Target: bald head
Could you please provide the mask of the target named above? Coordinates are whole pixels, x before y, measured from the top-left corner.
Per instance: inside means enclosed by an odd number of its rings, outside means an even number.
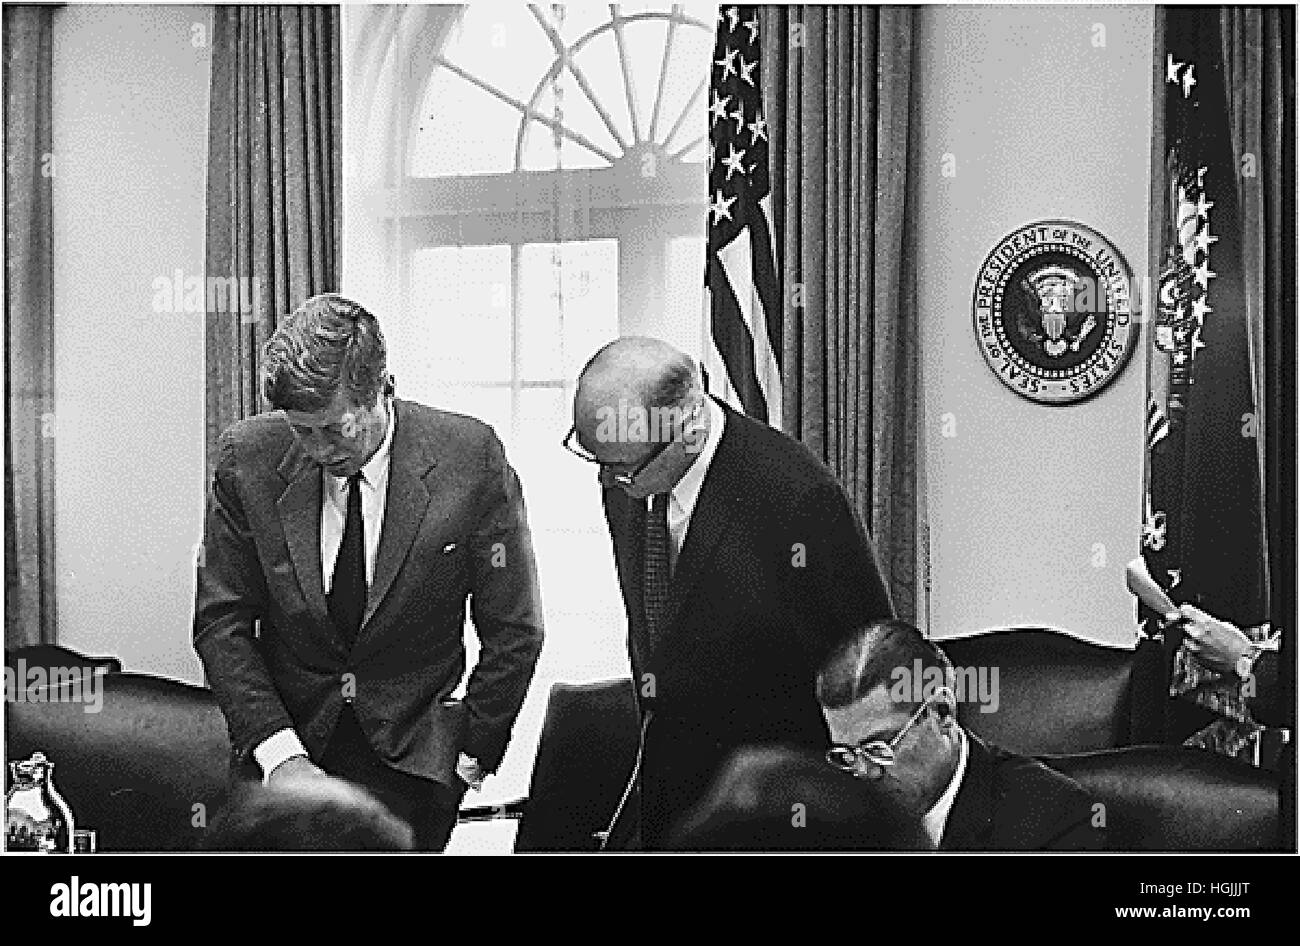
[[[615,340],[601,349],[592,357],[579,375],[574,419],[580,435],[587,426],[595,427],[597,413],[601,407],[616,408],[621,404],[646,408],[680,406],[702,390],[698,369],[693,359],[664,341],[649,337],[629,336]]]
[[[586,455],[601,465],[600,481],[604,487],[616,485],[637,499],[670,490],[700,454],[712,428],[699,368],[692,358],[663,341],[646,337],[630,336],[615,340],[597,352],[580,373],[573,406],[574,432]]]

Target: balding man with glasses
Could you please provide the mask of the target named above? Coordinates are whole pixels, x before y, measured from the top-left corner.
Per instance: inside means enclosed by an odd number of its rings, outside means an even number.
[[[832,767],[873,783],[876,790],[921,819],[931,845],[942,850],[1095,850],[1104,847],[1104,816],[1080,784],[1035,760],[1007,752],[965,731],[957,722],[954,669],[943,651],[903,621],[885,621],[864,625],[842,643],[821,667],[817,679],[817,693],[833,742],[825,757]]]
[[[693,359],[656,338],[624,337],[595,353],[578,378],[573,426],[563,446],[596,467],[628,620],[628,643],[641,722],[641,741],[636,770],[610,823],[608,847],[662,848],[673,826],[700,799],[732,752],[741,746],[782,744],[824,751],[829,738],[812,689],[817,667],[840,638],[865,622],[894,615],[870,539],[834,476],[808,449],[784,434],[734,411],[706,394],[700,369]]]

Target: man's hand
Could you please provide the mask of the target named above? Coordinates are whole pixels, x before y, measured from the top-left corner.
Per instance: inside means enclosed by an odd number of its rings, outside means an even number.
[[[306,755],[295,755],[276,766],[269,774],[265,780],[268,785],[279,784],[296,779],[307,778],[328,778],[327,774],[310,760]]]
[[[1219,620],[1190,604],[1182,604],[1179,611],[1188,620],[1184,627],[1187,648],[1196,655],[1202,665],[1219,673],[1236,674],[1240,658],[1254,656],[1250,639],[1233,624]]]

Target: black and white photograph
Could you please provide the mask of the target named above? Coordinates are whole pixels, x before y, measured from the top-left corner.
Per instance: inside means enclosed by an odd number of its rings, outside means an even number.
[[[149,923],[148,890],[110,891],[113,862],[155,872],[278,870],[276,854],[863,856],[901,877],[939,869],[909,858],[950,857],[953,871],[1041,876],[1143,863],[1129,854],[1200,855],[1098,895],[1108,917],[1251,918],[1253,855],[1295,853],[1296,7],[1122,4],[743,5],[647,3],[3,4],[6,853],[66,854],[31,913]]]

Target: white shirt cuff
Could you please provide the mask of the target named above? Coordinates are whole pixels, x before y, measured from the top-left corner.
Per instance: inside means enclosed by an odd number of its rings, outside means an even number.
[[[483,781],[486,776],[477,760],[461,751],[456,767],[456,775],[472,789],[476,791],[480,790]]]
[[[254,747],[253,754],[256,761],[263,773],[263,782],[265,783],[271,772],[283,762],[296,755],[308,756],[308,753],[294,730],[285,728],[275,733]]]

